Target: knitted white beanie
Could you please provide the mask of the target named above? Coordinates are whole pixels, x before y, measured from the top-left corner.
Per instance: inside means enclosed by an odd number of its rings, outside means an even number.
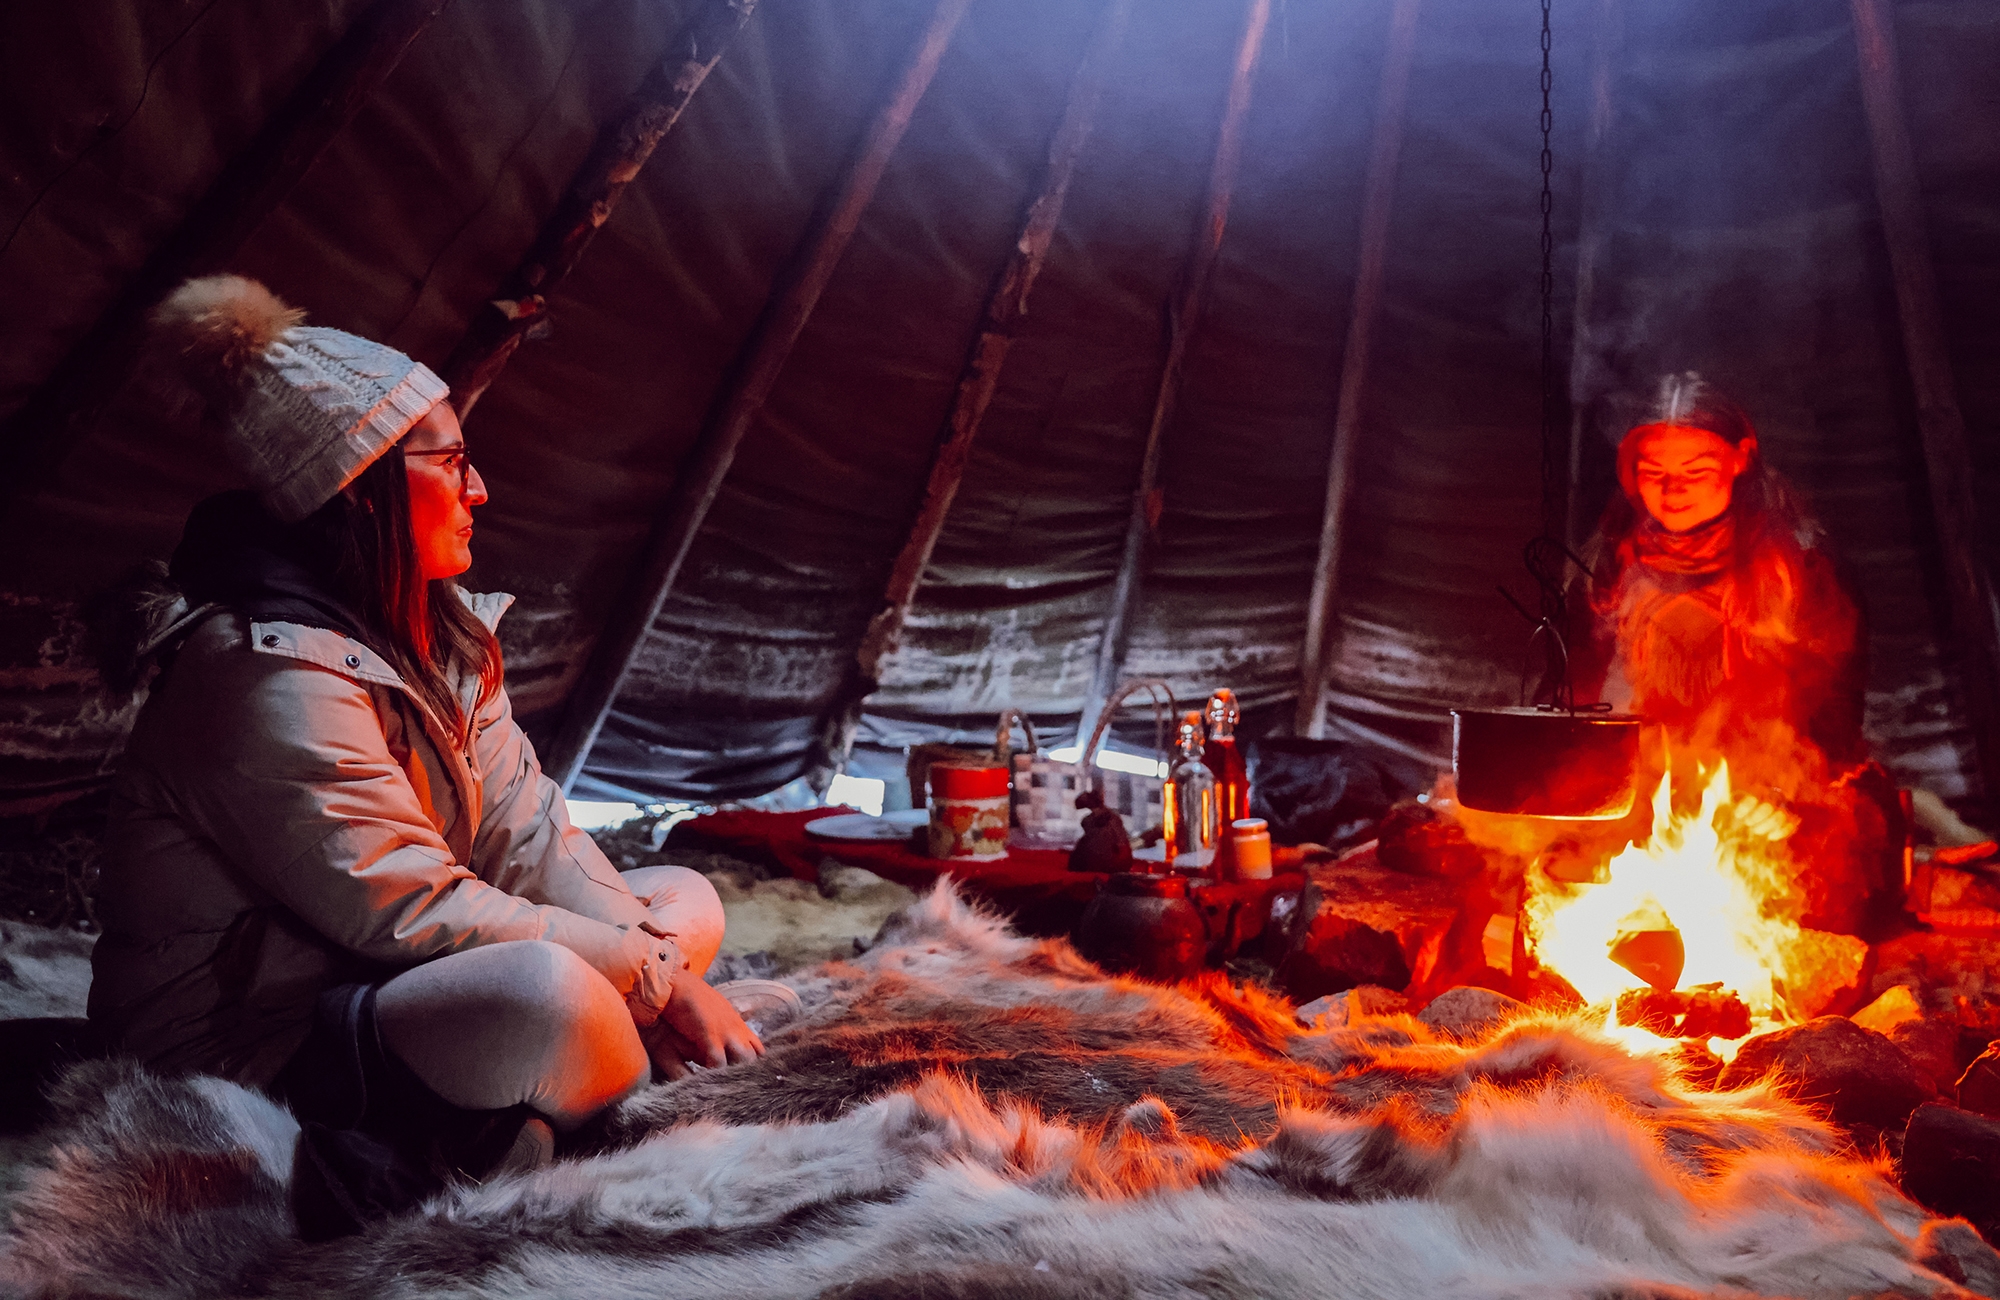
[[[432,370],[391,348],[339,330],[301,325],[304,313],[285,304],[260,283],[239,276],[223,275],[190,280],[159,304],[151,318],[159,339],[177,356],[184,374],[206,399],[237,467],[248,476],[267,508],[280,519],[294,522],[312,514],[399,440],[450,390]]]

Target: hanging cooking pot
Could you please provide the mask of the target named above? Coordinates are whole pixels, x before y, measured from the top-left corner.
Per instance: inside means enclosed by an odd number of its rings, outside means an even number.
[[[1642,718],[1634,714],[1521,707],[1453,710],[1453,764],[1459,802],[1467,808],[1488,812],[1583,820],[1612,820],[1628,815],[1634,804]]]

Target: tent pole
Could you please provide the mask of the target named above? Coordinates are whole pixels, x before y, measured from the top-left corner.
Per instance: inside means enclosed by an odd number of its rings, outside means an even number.
[[[1925,458],[1934,522],[1944,559],[1957,647],[1954,655],[1965,692],[1988,810],[2000,810],[2000,661],[2000,608],[1977,549],[1981,536],[1965,422],[1958,402],[1934,268],[1930,256],[1918,175],[1901,93],[1893,7],[1889,0],[1852,0],[1863,102],[1869,126],[1879,211],[1898,305],[1903,345],[1917,404],[1917,424]]]
[[[1395,186],[1420,0],[1395,0],[1391,16],[1363,197],[1356,278],[1344,348],[1319,552],[1308,600],[1295,724],[1296,734],[1317,738],[1324,734],[1324,692],[1329,670],[1330,627],[1354,477],[1354,467],[1374,327],[1382,296]]]
[[[12,504],[48,478],[121,390],[142,347],[148,310],[183,278],[221,271],[385,80],[450,0],[378,0],[337,41],[253,138],[221,171],[175,230],[148,258],[110,307],[0,432],[0,455],[15,466],[15,472],[1,477],[0,505]]]
[[[1570,430],[1567,491],[1563,538],[1572,550],[1580,553],[1594,526],[1586,510],[1584,498],[1584,449],[1589,435],[1594,366],[1589,328],[1592,317],[1599,264],[1608,245],[1605,152],[1614,115],[1611,94],[1612,58],[1622,35],[1621,0],[1599,0],[1594,16],[1591,53],[1590,102],[1582,162],[1577,282],[1572,320],[1572,354],[1569,379]]]
[[[571,789],[644,640],[662,606],[749,429],[763,407],[837,265],[970,4],[970,0],[939,0],[888,98],[875,115],[861,146],[841,177],[833,203],[806,233],[791,268],[767,305],[707,423],[681,469],[641,557],[567,702],[562,722],[545,757],[545,768],[566,792]]]
[[[1051,139],[1040,187],[1028,205],[1010,257],[985,303],[982,327],[972,346],[938,444],[918,511],[891,569],[878,612],[871,618],[835,699],[818,730],[820,752],[815,769],[832,774],[845,768],[866,697],[878,688],[882,662],[896,646],[924,572],[942,532],[1014,338],[1027,319],[1030,293],[1047,257],[1115,55],[1128,23],[1133,0],[1107,0],[1096,30],[1072,78],[1061,118]]]
[[[442,369],[456,410],[462,420],[501,372],[526,336],[547,319],[548,298],[578,263],[592,239],[754,11],[758,0],[706,0],[673,36],[660,60],[634,93],[623,114],[600,130],[592,149],[528,251],[493,300],[482,304]]]
[[[1173,415],[1181,385],[1188,344],[1195,330],[1224,233],[1236,178],[1250,101],[1271,9],[1271,0],[1250,0],[1246,21],[1237,51],[1207,188],[1201,223],[1174,290],[1169,294],[1167,351],[1144,447],[1139,477],[1093,674],[1079,723],[1079,742],[1091,734],[1122,674],[1132,615],[1150,541],[1158,523],[1163,502],[1158,482],[1164,432]]]

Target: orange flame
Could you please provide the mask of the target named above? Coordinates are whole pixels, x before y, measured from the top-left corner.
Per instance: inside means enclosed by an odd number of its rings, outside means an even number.
[[[1568,884],[1533,870],[1527,912],[1534,953],[1543,967],[1561,975],[1588,1003],[1607,1007],[1606,1031],[1635,1048],[1659,1052],[1672,1044],[1642,1029],[1616,1024],[1615,1002],[1620,992],[1644,986],[1640,979],[1610,959],[1610,945],[1627,919],[1657,908],[1680,931],[1687,955],[1678,988],[1718,983],[1748,1004],[1755,1034],[1794,1020],[1780,992],[1787,955],[1801,935],[1793,920],[1771,914],[1766,903],[1783,895],[1783,867],[1767,842],[1736,830],[1727,764],[1722,763],[1707,781],[1698,813],[1676,818],[1671,807],[1670,779],[1664,776],[1654,796],[1654,829],[1647,844],[1630,846],[1610,860],[1604,883]],[[1710,1045],[1726,1058],[1733,1055],[1733,1044],[1715,1040]]]

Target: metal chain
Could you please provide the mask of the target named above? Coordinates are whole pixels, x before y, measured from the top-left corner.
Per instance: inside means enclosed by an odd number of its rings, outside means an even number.
[[[1559,395],[1554,352],[1554,261],[1552,171],[1553,167],[1552,138],[1551,0],[1541,0],[1540,220],[1541,396],[1543,528],[1546,535],[1561,541],[1565,529],[1568,459],[1564,436],[1558,424]]]
[[[1568,463],[1566,439],[1558,421],[1560,399],[1554,350],[1554,258],[1552,170],[1552,0],[1541,0],[1540,220],[1541,407],[1543,536],[1530,543],[1524,558],[1541,591],[1541,619],[1535,636],[1545,639],[1547,669],[1541,691],[1555,707],[1574,711],[1567,654],[1563,641],[1567,624],[1563,535],[1566,530]]]

